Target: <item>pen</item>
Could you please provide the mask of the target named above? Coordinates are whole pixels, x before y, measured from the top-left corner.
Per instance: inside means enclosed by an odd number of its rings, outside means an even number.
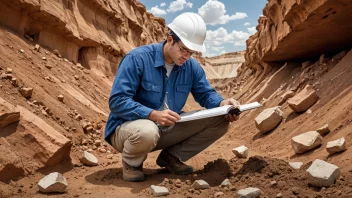
[[[167,104],[166,101],[164,104],[166,108],[170,110],[170,109]]]

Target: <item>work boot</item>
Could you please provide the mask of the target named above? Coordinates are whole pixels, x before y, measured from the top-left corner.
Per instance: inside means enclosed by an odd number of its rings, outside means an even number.
[[[168,169],[169,172],[176,174],[184,175],[189,174],[193,172],[193,168],[191,166],[187,165],[182,162],[176,157],[169,153],[168,151],[164,150],[159,154],[159,155],[156,161],[156,162],[160,167],[164,167]]]
[[[135,167],[131,166],[122,160],[123,168],[123,179],[126,181],[133,182],[137,182],[144,181],[145,177],[144,179],[143,168],[143,164],[138,167]]]

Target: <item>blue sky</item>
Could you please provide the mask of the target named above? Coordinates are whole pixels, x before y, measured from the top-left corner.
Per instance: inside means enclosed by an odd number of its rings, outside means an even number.
[[[226,52],[231,52],[245,50],[246,47],[245,42],[249,36],[256,32],[255,27],[256,27],[259,16],[262,15],[262,10],[268,0],[192,0],[194,1],[186,0],[139,0],[142,4],[146,6],[147,10],[156,16],[164,18],[167,24],[171,23],[175,17],[184,12],[194,12],[199,14],[203,18],[207,25],[207,35],[205,43],[207,51],[203,56],[212,56],[219,55]]]

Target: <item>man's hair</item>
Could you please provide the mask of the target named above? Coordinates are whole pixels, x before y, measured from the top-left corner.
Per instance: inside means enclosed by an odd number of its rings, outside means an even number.
[[[169,27],[168,34],[169,37],[170,35],[173,39],[173,44],[171,45],[173,45],[181,40],[180,39]]]

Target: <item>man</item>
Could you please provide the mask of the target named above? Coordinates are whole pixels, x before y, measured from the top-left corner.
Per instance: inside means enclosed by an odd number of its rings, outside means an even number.
[[[105,138],[116,150],[122,153],[123,179],[127,181],[144,181],[143,164],[149,152],[162,149],[156,162],[160,167],[165,167],[171,172],[177,174],[189,174],[193,172],[193,168],[183,163],[206,148],[226,133],[230,121],[238,120],[237,116],[230,115],[192,121],[176,123],[180,118],[179,114],[185,103],[189,93],[192,93],[196,101],[203,107],[210,108],[226,105],[238,105],[239,103],[233,99],[224,99],[214,90],[206,79],[205,73],[199,64],[190,56],[194,53],[206,50],[203,43],[206,35],[206,25],[200,16],[194,13],[183,13],[174,19],[172,23],[168,25],[169,33],[167,40],[160,43],[138,47],[127,54],[121,61],[113,84],[109,102],[111,112],[106,125]]]

